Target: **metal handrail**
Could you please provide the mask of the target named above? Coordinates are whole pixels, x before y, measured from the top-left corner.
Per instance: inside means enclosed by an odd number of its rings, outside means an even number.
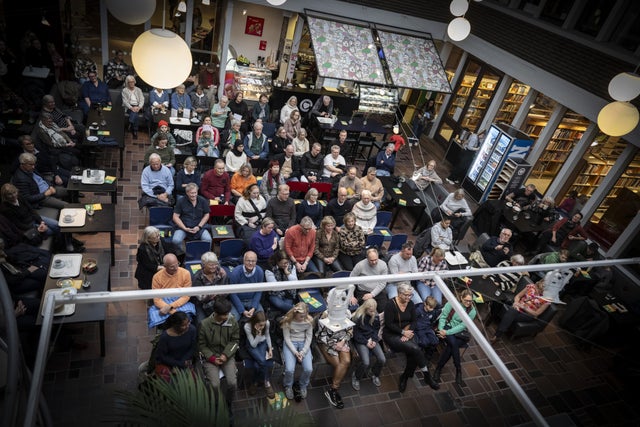
[[[54,311],[56,302],[62,302],[78,304],[116,302],[155,298],[202,295],[207,293],[226,294],[241,292],[269,291],[315,287],[331,287],[351,284],[355,281],[360,284],[384,281],[390,283],[420,280],[433,280],[461,317],[481,347],[496,366],[536,424],[542,426],[548,425],[542,416],[490,345],[459,303],[442,279],[447,278],[484,275],[512,272],[533,271],[548,271],[578,267],[599,267],[630,264],[640,264],[640,257],[614,260],[590,261],[573,263],[539,264],[510,267],[451,270],[447,271],[412,273],[390,275],[350,277],[326,279],[301,280],[282,282],[270,282],[251,284],[240,284],[155,290],[139,290],[87,293],[64,296],[58,293],[47,293],[44,303],[42,327],[27,408],[24,427],[34,426],[34,418],[43,379]]]

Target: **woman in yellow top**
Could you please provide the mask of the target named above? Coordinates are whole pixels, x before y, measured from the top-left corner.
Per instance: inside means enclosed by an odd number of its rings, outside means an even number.
[[[238,200],[243,194],[244,190],[248,187],[253,184],[257,184],[257,179],[252,173],[251,167],[247,163],[239,168],[238,173],[233,174],[230,183],[230,188],[232,196],[232,203],[236,205]]]

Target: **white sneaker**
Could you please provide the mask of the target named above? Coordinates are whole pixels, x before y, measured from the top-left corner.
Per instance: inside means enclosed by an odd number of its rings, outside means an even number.
[[[305,387],[301,387],[300,390],[300,396],[302,399],[306,399],[307,397],[307,388]]]
[[[378,376],[372,375],[372,380],[373,384],[377,387],[380,387],[381,385],[381,381],[379,377]]]
[[[456,185],[454,184],[456,183],[448,178],[444,179],[446,180],[446,182],[452,185]]]
[[[360,389],[360,382],[357,378],[355,372],[353,372],[352,375],[351,383],[352,387],[355,391],[359,391]]]

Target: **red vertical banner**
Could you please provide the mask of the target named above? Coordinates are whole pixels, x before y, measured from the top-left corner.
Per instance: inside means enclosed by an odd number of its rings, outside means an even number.
[[[259,50],[264,51],[266,50],[267,42],[266,40],[261,40],[259,43]]]

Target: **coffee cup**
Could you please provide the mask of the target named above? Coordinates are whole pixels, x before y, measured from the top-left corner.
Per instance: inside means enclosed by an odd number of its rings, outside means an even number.
[[[64,266],[64,261],[60,259],[56,259],[55,261],[54,259],[53,266],[56,268],[60,268]]]
[[[73,222],[73,216],[71,215],[65,215],[63,219],[65,221],[63,222],[69,223]]]

